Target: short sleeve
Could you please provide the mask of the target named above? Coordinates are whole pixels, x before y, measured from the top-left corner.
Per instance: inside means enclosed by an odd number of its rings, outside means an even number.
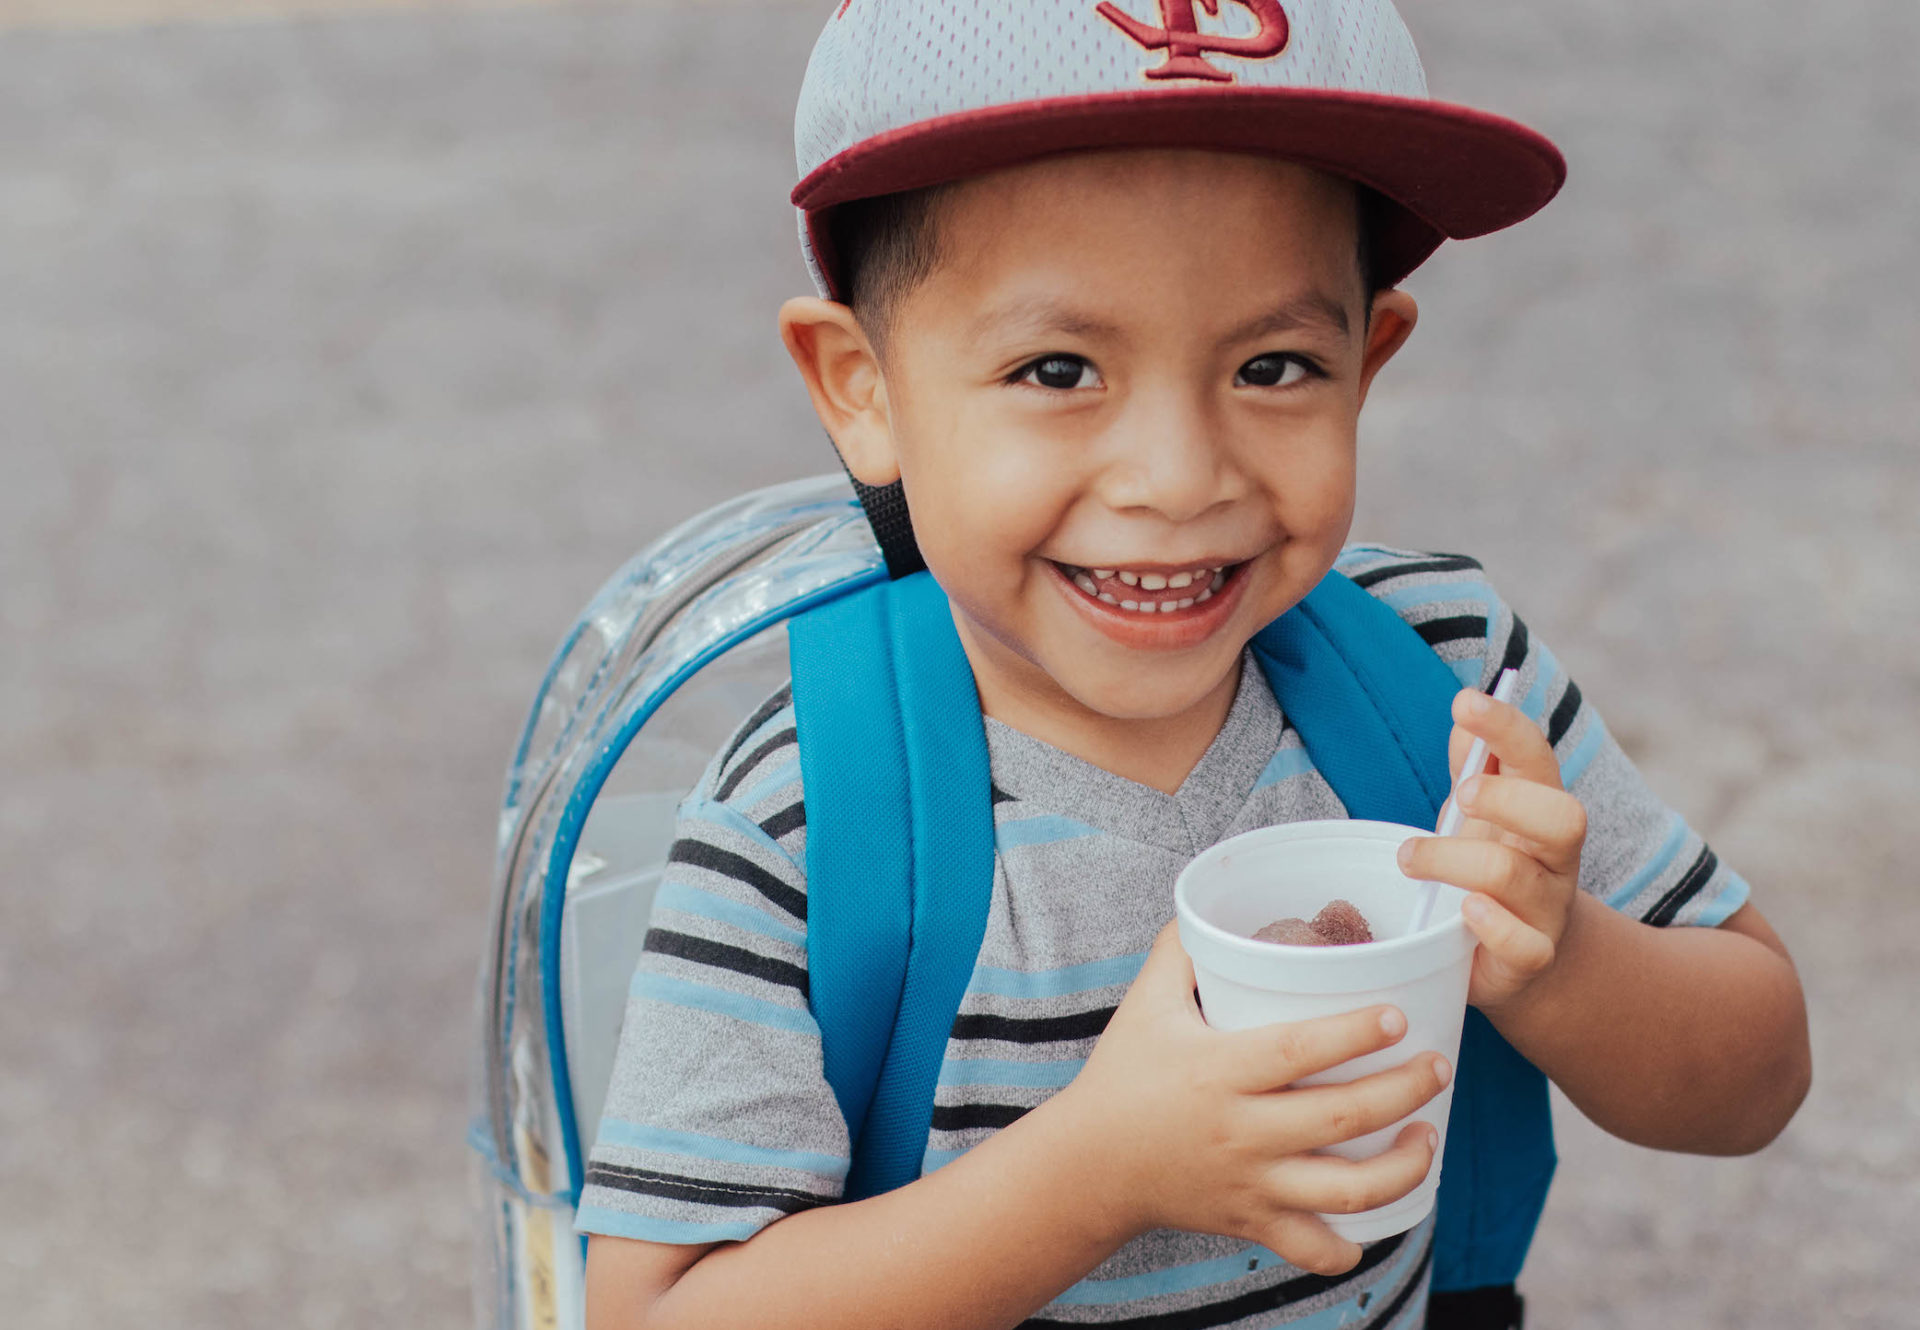
[[[806,958],[805,814],[790,689],[782,689],[741,726],[679,810],[677,830],[632,981],[606,1105],[589,1159],[577,1220],[580,1231],[658,1242],[691,1244],[744,1240],[786,1214],[839,1199],[850,1160],[847,1130],[824,1074],[820,1034],[809,1009]]]
[[[1559,761],[1563,784],[1587,809],[1588,833],[1580,872],[1580,888],[1624,914],[1652,925],[1718,926],[1748,900],[1749,887],[1650,787],[1609,733],[1601,717],[1551,651],[1497,593],[1478,562],[1466,556],[1424,553],[1356,544],[1345,549],[1335,567],[1403,617],[1454,671],[1463,686],[1489,690],[1505,668],[1518,668],[1520,705],[1542,727]]]

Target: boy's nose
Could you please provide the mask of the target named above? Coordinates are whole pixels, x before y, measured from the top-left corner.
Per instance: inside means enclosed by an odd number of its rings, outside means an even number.
[[[1191,521],[1218,505],[1242,496],[1247,490],[1245,478],[1223,444],[1219,423],[1197,403],[1165,399],[1157,402],[1138,402],[1110,438],[1100,489],[1102,499],[1117,511],[1148,510],[1174,523]]]

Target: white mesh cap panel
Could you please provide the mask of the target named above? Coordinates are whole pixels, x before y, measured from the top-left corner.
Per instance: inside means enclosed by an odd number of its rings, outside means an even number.
[[[1167,62],[1168,51],[1143,45],[1102,13],[1094,0],[849,0],[830,17],[809,63],[796,114],[796,157],[802,179],[841,152],[875,135],[933,117],[1050,97],[1210,86],[1197,78],[1150,79],[1148,71]],[[1306,87],[1425,98],[1425,78],[1410,35],[1390,0],[1278,0],[1289,30],[1285,47],[1268,58],[1203,51],[1204,62],[1243,87]],[[1262,28],[1256,8],[1240,0],[1220,0],[1216,17],[1199,0],[1190,3],[1201,33],[1249,38]],[[1169,12],[1181,12],[1189,0],[1113,0],[1114,7],[1150,28],[1162,29]]]

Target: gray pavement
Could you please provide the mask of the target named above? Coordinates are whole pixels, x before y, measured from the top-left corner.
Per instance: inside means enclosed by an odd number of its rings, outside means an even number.
[[[0,32],[0,844],[0,1323],[38,1327],[459,1326],[467,1317],[463,1122],[469,998],[486,908],[493,806],[519,712],[571,611],[625,555],[670,522],[743,487],[828,468],[829,455],[771,331],[776,300],[804,287],[787,208],[791,106],[821,4],[701,4],[370,14],[273,22]],[[1480,554],[1660,786],[1745,873],[1799,958],[1813,1004],[1818,1086],[1774,1148],[1735,1162],[1636,1151],[1565,1114],[1562,1175],[1527,1281],[1541,1327],[1911,1326],[1920,1295],[1920,1063],[1913,1029],[1920,908],[1897,849],[1920,802],[1920,450],[1920,275],[1920,10],[1909,1],[1403,0],[1439,94],[1520,114],[1567,149],[1573,181],[1547,214],[1508,236],[1449,249],[1413,279],[1425,319],[1367,411],[1361,534]]]

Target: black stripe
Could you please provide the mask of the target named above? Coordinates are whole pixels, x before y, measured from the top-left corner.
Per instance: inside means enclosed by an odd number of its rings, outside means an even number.
[[[1413,625],[1416,632],[1431,646],[1438,646],[1444,643],[1463,640],[1484,639],[1488,633],[1488,622],[1484,615],[1463,615],[1436,619]]]
[[[1226,1300],[1174,1312],[1166,1312],[1098,1323],[1106,1327],[1120,1327],[1124,1330],[1203,1330],[1311,1298],[1356,1278],[1388,1260],[1406,1238],[1402,1233],[1363,1248],[1361,1259],[1351,1271],[1335,1276],[1304,1274],[1267,1288],[1257,1289]],[[1036,1317],[1021,1323],[1023,1329],[1087,1324]]]
[[[720,770],[725,771],[734,756],[753,734],[772,717],[792,703],[792,690],[790,682],[777,691],[760,706],[738,730],[720,763]]]
[[[1479,561],[1463,555],[1437,555],[1430,558],[1376,568],[1350,577],[1354,583],[1363,588],[1369,588],[1381,582],[1404,576],[1426,573],[1479,570],[1483,567]]]
[[[991,804],[996,805],[1002,803],[1015,801],[1017,797],[994,784],[991,788]]]
[[[957,1040],[993,1039],[1019,1043],[1055,1042],[1095,1037],[1104,1031],[1113,1014],[1114,1008],[1109,1007],[1063,1016],[1022,1019],[989,1014],[962,1014],[955,1020],[950,1037]]]
[[[1681,878],[1643,917],[1647,924],[1663,927],[1671,923],[1681,909],[1704,888],[1716,871],[1718,864],[1717,855],[1704,844],[1699,855]]]
[[[587,1183],[617,1190],[715,1206],[766,1208],[789,1214],[822,1204],[831,1198],[793,1189],[729,1184],[636,1168],[595,1163],[587,1169]]]
[[[1419,1289],[1432,1260],[1433,1249],[1430,1245],[1393,1299],[1363,1326],[1361,1330],[1380,1330],[1389,1325],[1403,1310]]]
[[[797,744],[797,729],[790,727],[776,733],[741,760],[717,787],[714,796],[717,802],[726,802],[742,782],[767,756],[783,748]]]
[[[804,996],[810,993],[808,972],[799,966],[734,946],[661,928],[651,928],[643,941],[643,951],[669,956],[795,988]]]
[[[669,863],[684,863],[731,878],[753,888],[794,918],[804,920],[806,916],[806,898],[804,893],[781,881],[772,874],[744,857],[701,841],[683,838],[674,843],[668,857]]]
[[[786,808],[774,814],[759,824],[762,830],[770,837],[777,840],[792,831],[806,825],[804,801],[797,801]]]
[[[1516,613],[1513,617],[1513,624],[1501,662],[1499,671],[1494,675],[1496,682],[1500,672],[1510,669],[1519,670],[1527,657],[1530,638],[1528,627]]]
[[[1002,1128],[1016,1121],[1030,1111],[1029,1107],[988,1103],[977,1103],[952,1106],[935,1105],[932,1112],[931,1129],[942,1131],[960,1131],[976,1128]]]
[[[1567,687],[1549,719],[1547,735],[1550,746],[1556,747],[1574,723],[1582,701],[1582,695],[1577,685],[1570,679]]]

